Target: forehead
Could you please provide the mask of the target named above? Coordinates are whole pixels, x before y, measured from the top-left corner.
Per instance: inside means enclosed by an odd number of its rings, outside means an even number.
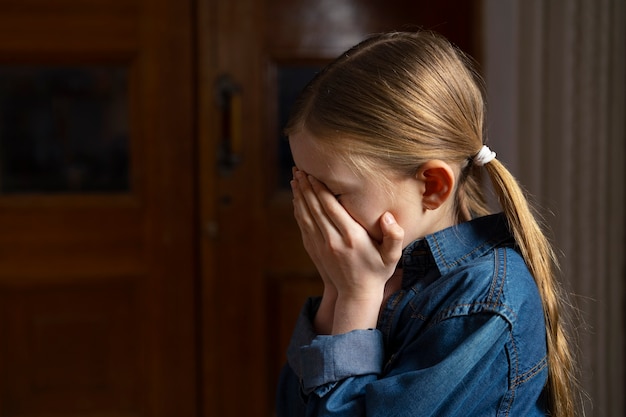
[[[318,140],[307,132],[301,132],[290,135],[289,141],[293,159],[297,168],[315,177],[325,183],[342,181],[343,182],[350,182],[358,179],[356,173],[350,168],[342,157],[328,147],[320,145]]]

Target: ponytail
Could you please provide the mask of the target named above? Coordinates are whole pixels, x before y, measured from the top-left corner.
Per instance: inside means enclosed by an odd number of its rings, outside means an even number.
[[[575,380],[573,358],[568,343],[561,312],[564,298],[555,276],[558,263],[550,243],[538,223],[520,186],[503,164],[495,159],[484,166],[490,178],[496,195],[503,209],[513,236],[526,263],[538,286],[543,306],[546,324],[548,363],[549,370],[548,381],[549,396],[548,409],[552,417],[575,417],[574,390]]]

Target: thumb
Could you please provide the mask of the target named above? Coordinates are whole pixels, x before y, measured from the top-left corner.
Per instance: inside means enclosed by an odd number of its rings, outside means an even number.
[[[389,212],[385,212],[381,218],[381,226],[383,237],[382,243],[380,249],[381,258],[386,265],[393,264],[395,265],[401,257],[403,247],[404,231],[400,225],[396,221],[394,216]]]

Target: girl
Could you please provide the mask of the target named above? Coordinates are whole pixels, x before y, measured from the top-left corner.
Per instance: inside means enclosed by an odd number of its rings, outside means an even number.
[[[382,33],[350,49],[321,72],[302,93],[286,129],[296,167],[292,184],[295,217],[301,230],[304,245],[325,283],[323,296],[307,301],[296,325],[278,388],[277,403],[278,416],[573,416],[572,362],[562,323],[559,290],[553,273],[554,255],[516,181],[484,143],[484,99],[476,77],[463,54],[435,33]],[[504,213],[490,215],[480,185],[483,171],[490,179]]]

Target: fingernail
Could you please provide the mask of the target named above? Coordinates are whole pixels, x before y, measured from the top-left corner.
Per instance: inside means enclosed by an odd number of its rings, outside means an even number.
[[[395,223],[395,220],[392,214],[388,212],[386,212],[383,216],[383,221],[387,224],[391,224]]]

